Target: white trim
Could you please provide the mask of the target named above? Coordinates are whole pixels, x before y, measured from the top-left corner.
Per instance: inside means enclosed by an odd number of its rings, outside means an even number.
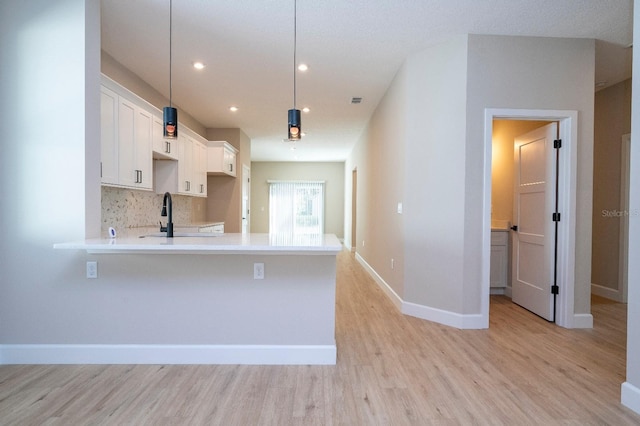
[[[238,364],[261,365],[336,365],[336,344],[330,345],[86,345],[20,344],[18,345],[0,345],[0,365],[19,364]]]
[[[403,302],[401,312],[404,314],[445,325],[461,329],[485,329],[489,327],[485,322],[483,316],[479,314],[469,315],[460,314],[409,302]]]
[[[619,262],[618,285],[620,296],[619,301],[623,303],[627,303],[628,294],[628,257],[629,235],[629,196],[630,174],[630,166],[631,134],[624,134],[621,138],[621,165],[620,188],[620,202],[621,210],[625,214],[620,218],[619,239]]]
[[[625,406],[639,414],[640,414],[640,388],[637,387],[628,382],[624,382],[621,387],[621,403]]]
[[[560,137],[563,141],[563,153],[560,157],[559,183],[560,201],[559,210],[562,214],[564,225],[559,227],[558,256],[558,284],[560,288],[557,306],[556,323],[562,327],[573,328],[573,324],[584,323],[582,319],[578,321],[574,318],[575,248],[577,168],[577,148],[576,150],[578,112],[571,110],[538,110],[516,109],[498,109],[486,108],[485,113],[484,161],[483,191],[482,270],[481,315],[486,316],[488,324],[490,283],[489,273],[490,263],[491,196],[491,167],[493,119],[538,120],[558,121]]]
[[[592,314],[574,314],[572,321],[568,325],[564,326],[567,328],[581,329],[588,329],[593,328],[593,318]]]
[[[488,318],[486,319],[481,315],[477,314],[469,315],[465,315],[404,301],[364,259],[358,253],[354,256],[357,260],[370,275],[401,313],[407,315],[461,329],[484,329],[488,328]]]
[[[591,293],[595,295],[603,297],[614,301],[623,303],[622,296],[621,292],[619,290],[592,283],[591,286]]]
[[[403,300],[399,296],[369,264],[356,252],[355,258],[372,277],[376,282],[379,286],[391,300],[398,310],[402,311]]]

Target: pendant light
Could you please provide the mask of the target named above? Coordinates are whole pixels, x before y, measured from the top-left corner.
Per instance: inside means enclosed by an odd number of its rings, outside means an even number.
[[[164,137],[170,139],[176,139],[178,134],[178,120],[177,109],[172,106],[172,0],[170,0],[169,23],[169,106],[163,108],[163,121]]]
[[[293,142],[301,140],[301,117],[300,110],[296,109],[296,59],[297,37],[297,7],[296,0],[294,0],[294,43],[293,66],[293,109],[288,110],[288,140]]]

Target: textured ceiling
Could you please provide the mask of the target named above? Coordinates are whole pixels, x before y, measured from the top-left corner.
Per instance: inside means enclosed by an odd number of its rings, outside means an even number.
[[[297,58],[310,66],[309,71],[297,75],[297,108],[307,106],[312,110],[303,116],[303,129],[307,134],[292,152],[290,143],[285,143],[287,110],[293,107],[293,0],[173,0],[173,102],[208,128],[240,127],[252,140],[252,160],[257,161],[339,161],[344,159],[364,128],[374,109],[407,56],[459,34],[483,34],[590,38],[597,39],[596,79],[610,85],[630,77],[632,30],[632,0],[297,0],[298,19]],[[110,55],[168,98],[169,0],[102,0],[102,47]],[[192,66],[193,61],[204,61],[206,69],[197,72]],[[352,105],[349,101],[355,96],[364,98],[360,105]],[[227,108],[236,104],[240,110],[232,114]]]

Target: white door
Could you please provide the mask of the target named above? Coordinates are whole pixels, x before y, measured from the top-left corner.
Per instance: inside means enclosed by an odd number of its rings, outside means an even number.
[[[512,296],[512,301],[550,321],[555,321],[553,285],[555,272],[555,247],[556,235],[553,215],[556,211],[556,150],[553,143],[558,133],[556,123],[552,123],[516,138],[514,149],[515,156],[514,181],[515,188],[514,199],[514,212]]]

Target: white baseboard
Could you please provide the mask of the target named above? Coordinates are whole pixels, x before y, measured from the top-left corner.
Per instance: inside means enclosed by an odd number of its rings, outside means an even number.
[[[422,319],[461,329],[484,329],[488,328],[488,318],[483,317],[481,314],[465,315],[439,309],[404,301],[364,259],[360,255],[356,253],[356,258],[363,267],[372,277],[401,313]]]
[[[22,345],[0,345],[0,365],[17,364],[238,364],[261,365],[336,365],[336,345],[147,345]]]
[[[469,315],[465,315],[439,309],[407,302],[403,302],[402,313],[408,315],[435,322],[445,325],[462,329],[484,329],[488,328],[488,323],[481,314]]]
[[[622,302],[622,294],[619,290],[610,288],[596,284],[591,283],[591,293],[605,298],[619,302]]]
[[[578,329],[583,328],[587,329],[589,328],[593,328],[593,318],[592,314],[573,314],[573,322],[568,328],[573,328]]]
[[[640,414],[640,388],[637,387],[628,382],[624,382],[621,387],[621,403],[625,406],[639,414]]]
[[[379,275],[357,252],[355,256],[358,262],[362,265],[365,270],[369,273],[379,286],[391,300],[398,310],[402,311],[403,300],[399,296]]]

